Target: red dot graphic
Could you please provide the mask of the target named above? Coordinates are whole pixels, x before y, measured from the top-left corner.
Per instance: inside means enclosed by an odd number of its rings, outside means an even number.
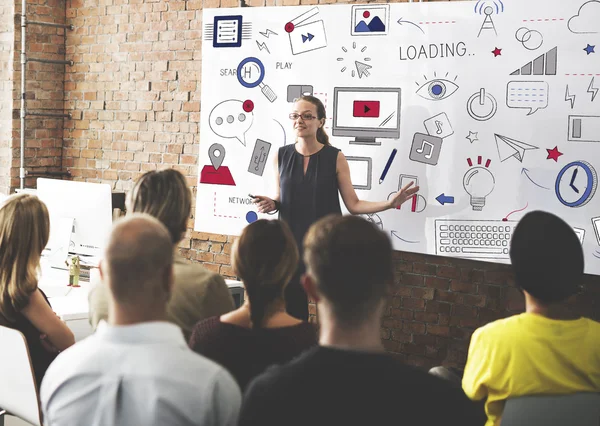
[[[253,101],[249,100],[247,100],[243,102],[243,110],[248,113],[252,112],[254,108],[254,104]]]
[[[290,22],[289,21],[286,25],[285,23],[285,30],[287,33],[291,33],[294,29],[294,24]]]
[[[369,18],[370,16],[370,12],[368,11],[364,11],[363,13],[363,17],[365,18]]]

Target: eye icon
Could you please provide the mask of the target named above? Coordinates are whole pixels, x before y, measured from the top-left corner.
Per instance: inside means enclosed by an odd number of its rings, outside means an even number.
[[[416,93],[423,98],[429,100],[437,101],[445,99],[449,97],[456,92],[460,88],[457,84],[451,81],[444,79],[432,79],[434,80],[429,80],[420,86]]]

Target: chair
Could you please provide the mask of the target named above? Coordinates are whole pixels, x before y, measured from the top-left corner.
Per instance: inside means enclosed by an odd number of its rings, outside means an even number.
[[[568,395],[545,395],[525,396],[506,400],[501,420],[501,426],[600,426],[600,393],[577,393]]]
[[[38,392],[30,359],[28,347],[25,338],[21,332],[0,325],[0,372],[0,406],[4,411],[0,415],[0,423],[2,425],[5,415],[15,416],[35,426],[42,426],[42,416],[39,403]]]

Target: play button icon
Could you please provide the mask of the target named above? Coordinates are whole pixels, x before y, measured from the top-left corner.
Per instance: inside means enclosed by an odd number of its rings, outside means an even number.
[[[355,117],[376,118],[380,116],[380,101],[354,101],[353,106],[353,116]]]

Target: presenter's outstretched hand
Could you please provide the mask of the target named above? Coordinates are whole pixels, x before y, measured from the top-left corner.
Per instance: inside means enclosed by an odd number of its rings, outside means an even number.
[[[418,192],[420,186],[411,187],[414,185],[414,181],[406,185],[397,192],[393,197],[390,202],[390,208],[394,208],[396,209]]]
[[[274,200],[268,197],[264,196],[257,195],[255,196],[254,197],[254,202],[257,206],[260,213],[270,213],[276,210],[276,204]]]

